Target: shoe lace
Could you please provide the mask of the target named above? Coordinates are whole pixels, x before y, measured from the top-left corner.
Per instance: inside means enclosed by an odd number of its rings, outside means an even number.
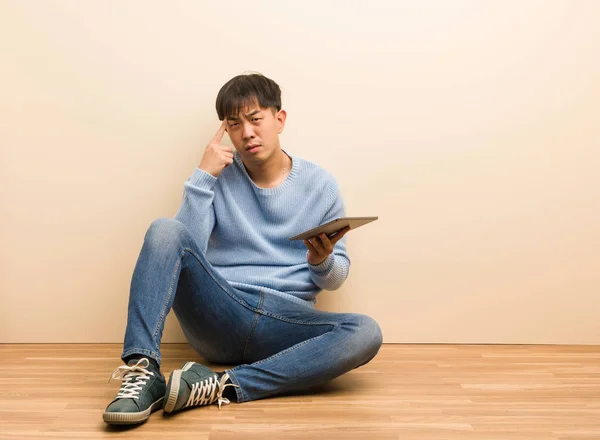
[[[115,399],[132,398],[139,399],[139,394],[143,387],[154,373],[145,369],[149,366],[149,362],[147,358],[142,358],[135,363],[137,364],[120,366],[114,370],[109,380],[113,379],[116,380],[120,379],[123,381],[120,390]]]
[[[192,385],[192,389],[188,400],[185,407],[211,404],[217,401],[220,410],[222,404],[229,404],[230,400],[222,396],[224,389],[229,386],[237,387],[239,386],[231,383],[225,384],[229,377],[227,373],[226,373],[221,376],[219,381],[216,375]]]

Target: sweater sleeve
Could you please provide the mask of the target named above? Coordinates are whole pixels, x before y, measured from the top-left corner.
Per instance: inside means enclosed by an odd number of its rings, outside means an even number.
[[[336,290],[342,285],[349,275],[350,263],[350,259],[346,251],[346,242],[347,234],[335,244],[333,252],[323,262],[318,265],[313,265],[307,262],[309,269],[310,275],[315,284],[322,289],[329,290]],[[345,205],[339,187],[334,179],[326,192],[328,199],[328,209],[323,219],[322,218],[321,224],[328,222],[337,218],[345,216]]]
[[[196,168],[191,176],[184,184],[184,192],[182,202],[178,211],[174,217],[188,228],[197,242],[203,254],[205,254],[207,249],[209,239],[215,224],[215,217],[213,204],[214,194],[213,188],[217,180],[212,174]]]

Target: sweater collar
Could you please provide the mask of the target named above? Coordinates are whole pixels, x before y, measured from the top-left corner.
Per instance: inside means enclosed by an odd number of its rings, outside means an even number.
[[[234,159],[237,164],[250,183],[257,194],[271,195],[283,192],[287,188],[291,186],[298,173],[299,162],[295,156],[282,148],[282,151],[290,157],[292,161],[292,166],[290,171],[284,180],[278,186],[271,188],[263,188],[256,185],[249,175],[241,157],[237,150],[234,153]]]

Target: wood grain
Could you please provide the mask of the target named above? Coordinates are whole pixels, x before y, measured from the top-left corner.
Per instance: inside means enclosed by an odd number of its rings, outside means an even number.
[[[53,439],[95,439],[99,438],[227,440],[252,439],[401,439],[406,440],[449,439],[600,440],[600,346],[551,346],[411,345],[385,344],[372,362],[321,387],[296,394],[225,406],[219,411],[216,405],[194,409],[167,417],[159,410],[145,424],[132,428],[111,428],[102,421],[102,412],[121,386],[119,381],[107,382],[113,369],[120,365],[121,346],[117,344],[2,344],[0,350],[0,438]],[[167,375],[188,360],[201,361],[187,344],[163,344],[163,372]],[[219,371],[226,366],[212,366]]]

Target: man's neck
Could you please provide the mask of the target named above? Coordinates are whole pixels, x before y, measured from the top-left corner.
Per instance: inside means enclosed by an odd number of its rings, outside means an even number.
[[[275,154],[264,163],[254,163],[248,164],[244,163],[249,176],[256,185],[262,188],[273,188],[279,186],[285,179],[291,171],[292,164],[292,160],[286,153],[279,149],[279,154]]]

